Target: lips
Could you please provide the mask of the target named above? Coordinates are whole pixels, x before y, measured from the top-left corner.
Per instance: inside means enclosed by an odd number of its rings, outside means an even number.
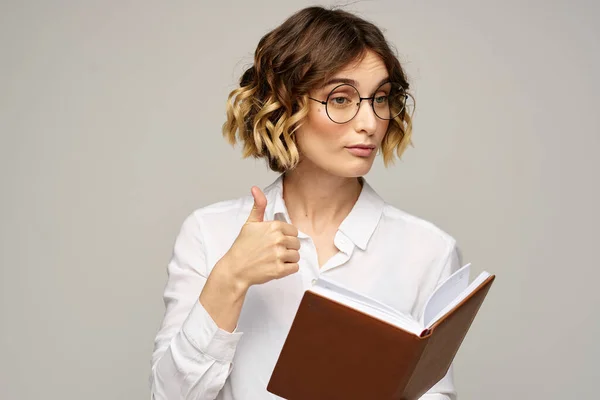
[[[367,149],[373,150],[375,147],[374,145],[353,145],[351,146],[347,146],[347,148]]]
[[[352,146],[349,146],[345,148],[353,155],[359,157],[369,157],[375,148],[375,146],[367,145],[356,145]]]

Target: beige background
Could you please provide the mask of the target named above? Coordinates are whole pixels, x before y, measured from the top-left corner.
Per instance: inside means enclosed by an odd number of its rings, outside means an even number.
[[[163,313],[161,294],[174,238],[184,218],[194,209],[215,201],[247,194],[252,184],[266,185],[276,177],[260,162],[240,159],[239,149],[231,149],[220,136],[225,100],[261,36],[310,1],[252,1],[5,1],[0,2],[0,203],[1,262],[0,399],[146,399],[153,338]],[[486,269],[499,277],[457,357],[456,378],[461,400],[598,398],[600,344],[598,269],[600,102],[600,6],[595,1],[382,1],[361,1],[346,8],[378,23],[398,49],[411,79],[417,103],[414,143],[401,163],[386,171],[379,160],[367,179],[392,204],[430,220],[456,237],[476,272]]]

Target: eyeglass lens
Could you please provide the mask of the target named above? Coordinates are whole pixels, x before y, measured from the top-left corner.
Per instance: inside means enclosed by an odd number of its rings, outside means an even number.
[[[359,93],[356,88],[348,84],[342,84],[333,89],[327,99],[326,110],[329,117],[333,121],[339,123],[344,123],[349,121],[355,117],[358,112],[361,102]],[[388,82],[383,84],[374,92],[372,102],[372,107],[376,115],[380,118],[386,120],[392,119],[396,117],[404,110],[406,95],[399,85]]]

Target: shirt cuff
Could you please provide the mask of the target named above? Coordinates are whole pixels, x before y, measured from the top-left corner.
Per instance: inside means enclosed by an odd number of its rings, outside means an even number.
[[[192,345],[199,351],[217,360],[228,362],[232,361],[238,343],[243,334],[242,332],[237,332],[237,328],[232,332],[228,332],[218,327],[212,318],[199,301],[195,301],[193,308],[184,322],[182,329],[185,336]]]

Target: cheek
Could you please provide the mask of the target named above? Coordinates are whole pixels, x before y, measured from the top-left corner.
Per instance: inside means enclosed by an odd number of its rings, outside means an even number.
[[[389,121],[381,121],[381,125],[382,126],[378,127],[377,134],[377,138],[379,142],[381,142],[387,133],[390,123]]]
[[[343,127],[342,125],[332,122],[328,116],[324,108],[315,108],[309,113],[308,120],[313,132],[325,138],[330,137],[339,137],[339,131],[341,131]]]
[[[321,147],[327,147],[328,144],[336,144],[343,135],[344,126],[342,125],[333,123],[327,115],[324,109],[319,109],[317,108],[310,111],[306,121],[298,132],[298,143],[302,151],[302,147],[308,148]]]

